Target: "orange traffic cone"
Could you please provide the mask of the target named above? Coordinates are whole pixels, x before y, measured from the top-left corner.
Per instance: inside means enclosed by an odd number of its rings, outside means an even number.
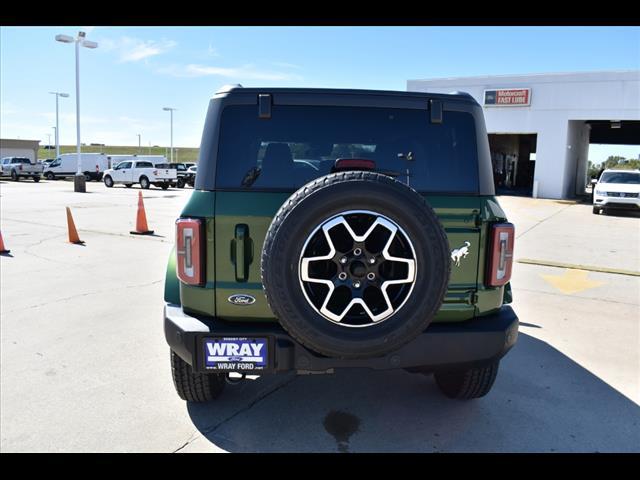
[[[136,226],[136,231],[130,231],[131,234],[144,235],[151,235],[155,232],[148,229],[145,210],[143,202],[142,191],[139,192]]]
[[[1,231],[0,233],[0,255],[9,254],[10,252],[10,250],[6,249],[3,241]]]
[[[75,244],[82,244],[86,243],[80,239],[75,226],[69,207],[66,207],[66,211],[68,228],[68,234],[69,242]]]

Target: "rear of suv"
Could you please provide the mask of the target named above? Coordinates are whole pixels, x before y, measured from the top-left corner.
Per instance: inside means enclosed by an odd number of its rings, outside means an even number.
[[[488,394],[496,378],[499,362],[516,342],[519,322],[509,303],[514,230],[495,198],[488,142],[481,106],[468,94],[438,94],[360,90],[243,88],[239,86],[221,89],[210,102],[201,143],[195,189],[176,224],[176,246],[169,259],[165,287],[164,330],[170,349],[174,385],[181,398],[190,401],[209,401],[220,395],[231,374],[330,373],[339,368],[401,369],[422,374],[434,374],[437,385],[449,398],[474,399]]]

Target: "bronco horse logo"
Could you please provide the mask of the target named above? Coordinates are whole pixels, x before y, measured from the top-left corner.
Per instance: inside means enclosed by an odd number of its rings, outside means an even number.
[[[466,258],[469,254],[469,248],[471,244],[467,241],[465,241],[463,246],[462,246],[451,251],[451,258],[459,268],[461,259]]]

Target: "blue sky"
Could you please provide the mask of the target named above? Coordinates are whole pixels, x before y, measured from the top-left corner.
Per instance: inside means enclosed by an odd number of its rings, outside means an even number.
[[[169,141],[169,114],[161,109],[167,105],[177,108],[174,119],[174,144],[179,147],[199,146],[208,99],[222,84],[240,83],[246,86],[280,86],[370,88],[406,90],[406,79],[476,75],[634,69],[640,69],[640,28],[634,27],[196,27],[82,27],[87,33],[87,38],[99,42],[97,50],[81,49],[81,110],[83,143],[137,145],[137,133],[142,134],[142,144],[167,145]],[[61,144],[75,144],[74,57],[72,45],[55,42],[53,37],[59,33],[74,35],[80,27],[0,27],[0,133],[2,137],[38,139],[46,144],[55,122],[55,98],[48,91],[70,92],[71,98],[61,100]],[[615,151],[637,156],[638,147],[620,148]]]

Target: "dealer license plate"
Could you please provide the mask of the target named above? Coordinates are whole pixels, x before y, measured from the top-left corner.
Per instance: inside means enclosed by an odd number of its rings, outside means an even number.
[[[262,370],[268,367],[268,340],[264,338],[230,337],[221,337],[219,338],[204,338],[204,364],[206,369],[230,371],[241,371]]]

